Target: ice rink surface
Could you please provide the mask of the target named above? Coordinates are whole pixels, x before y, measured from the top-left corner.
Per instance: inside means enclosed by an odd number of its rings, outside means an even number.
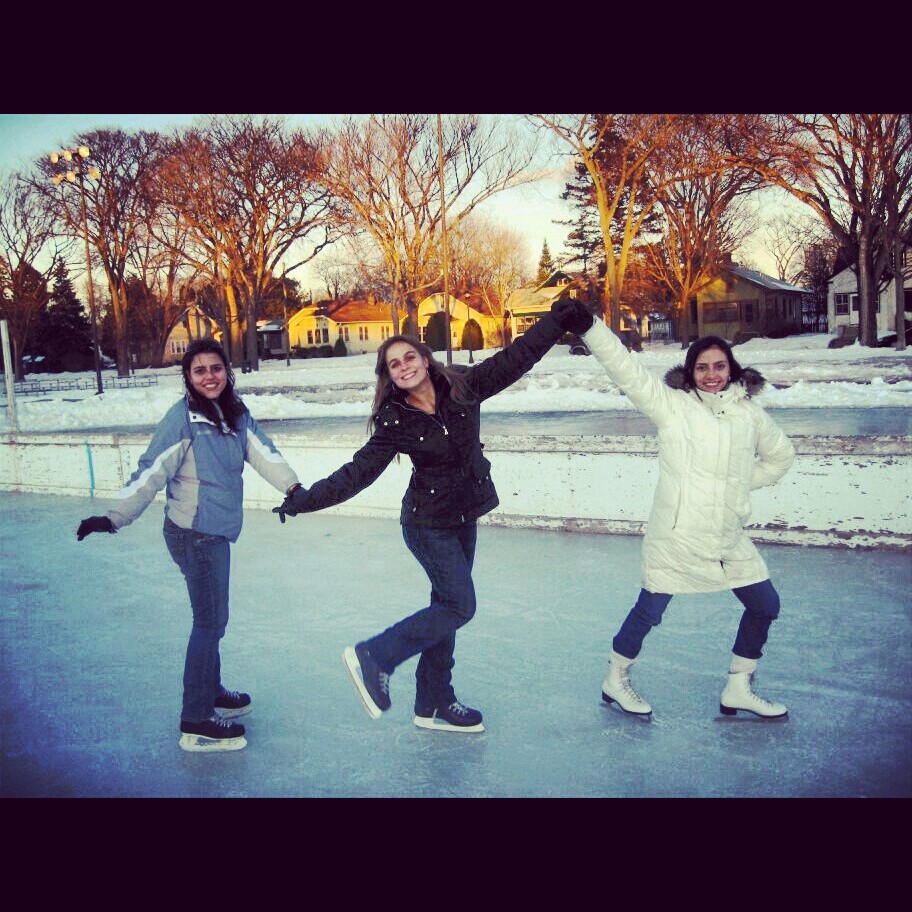
[[[640,538],[480,527],[475,575],[479,612],[458,635],[454,681],[459,699],[484,711],[486,732],[472,735],[419,730],[412,723],[415,658],[391,676],[392,708],[377,722],[366,715],[341,664],[341,650],[426,605],[429,587],[394,521],[313,514],[281,523],[268,511],[250,510],[232,556],[231,620],[222,647],[223,683],[252,694],[255,710],[243,719],[250,744],[241,752],[194,755],[178,748],[181,672],[191,616],[183,580],[164,549],[160,502],[116,535],[94,535],[78,544],[74,533],[80,519],[103,510],[89,499],[3,493],[0,497],[0,707],[2,797],[208,797],[779,798],[912,797],[912,566],[908,553],[773,546],[761,547],[782,600],[782,616],[773,626],[755,689],[790,708],[788,721],[765,722],[751,716],[721,717],[718,704],[741,607],[730,593],[676,597],[634,667],[633,682],[656,709],[651,723],[627,717],[600,704],[600,689],[612,636],[638,593]]]

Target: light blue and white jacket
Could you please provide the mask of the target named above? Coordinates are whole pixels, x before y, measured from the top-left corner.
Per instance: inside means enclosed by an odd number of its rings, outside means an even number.
[[[128,525],[140,515],[163,487],[167,486],[165,514],[175,525],[203,533],[222,536],[233,542],[239,537],[243,519],[243,471],[245,462],[250,464],[264,479],[282,493],[298,481],[296,474],[269,438],[246,410],[242,415],[240,430],[223,433],[203,415],[191,410],[185,398],[170,408],[157,427],[149,446],[127,484],[114,498],[119,502],[106,513],[116,529]]]

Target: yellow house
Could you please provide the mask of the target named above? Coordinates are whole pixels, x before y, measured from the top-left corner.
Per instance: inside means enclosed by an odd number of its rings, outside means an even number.
[[[363,354],[377,351],[382,342],[394,335],[391,304],[370,298],[364,299],[334,301],[326,300],[301,308],[289,320],[288,328],[290,344],[293,349],[315,352],[323,346],[333,346],[341,336],[349,354]],[[481,326],[486,348],[501,345],[499,331],[500,319],[481,309],[486,306],[479,302],[473,306],[450,295],[452,346],[454,350],[460,349],[465,323],[473,319]],[[418,304],[417,313],[419,339],[425,342],[428,322],[432,314],[442,309],[444,296],[439,292],[426,298]]]
[[[162,361],[163,366],[179,363],[190,341],[197,339],[210,337],[219,338],[221,334],[217,323],[209,317],[196,305],[190,305],[178,319],[166,339]]]
[[[473,319],[481,329],[485,348],[498,347],[502,344],[500,336],[500,319],[492,315],[480,297],[474,302],[474,306],[449,294],[450,311],[451,349],[458,350],[461,346],[465,325]],[[444,293],[435,293],[425,298],[418,306],[417,312],[420,340],[426,343],[427,325],[432,315],[444,309]]]
[[[393,334],[393,324],[390,304],[377,302],[369,298],[361,300],[332,301],[326,300],[300,309],[289,320],[288,332],[291,348],[315,351],[323,346],[333,346],[341,336],[349,354],[363,354],[377,351],[381,343]]]

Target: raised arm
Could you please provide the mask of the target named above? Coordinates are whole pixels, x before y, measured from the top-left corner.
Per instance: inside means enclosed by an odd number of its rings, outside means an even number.
[[[641,356],[628,351],[622,343],[603,321],[596,319],[590,329],[581,336],[590,350],[612,379],[624,392],[637,409],[645,414],[658,424],[672,412],[674,392],[666,386],[663,379],[649,372],[643,365]]]
[[[567,315],[580,311],[591,318],[578,301],[556,301],[552,306],[550,314],[544,316],[510,345],[481,363],[469,369],[465,375],[466,380],[473,392],[482,400],[489,398],[507,388],[523,376],[552,348],[555,343],[568,329],[566,325]]]

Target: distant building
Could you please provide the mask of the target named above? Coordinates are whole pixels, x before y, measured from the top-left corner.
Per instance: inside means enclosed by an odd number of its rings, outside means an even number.
[[[828,284],[827,303],[829,329],[831,334],[843,334],[847,331],[839,327],[857,327],[859,323],[859,288],[856,267],[848,267],[835,275]],[[885,289],[878,294],[876,309],[878,333],[895,332],[896,296],[896,280],[894,277]],[[905,319],[912,320],[912,257],[912,247],[905,249],[903,275],[904,303]]]
[[[197,305],[190,305],[180,316],[166,339],[162,360],[162,364],[166,366],[180,362],[190,341],[200,338],[213,337],[219,339],[221,334],[218,324],[204,313]]]
[[[585,300],[589,292],[589,282],[585,276],[573,274],[558,268],[540,285],[521,288],[514,290],[507,300],[505,307],[508,312],[511,331],[514,338],[524,332],[541,317],[549,313],[552,305],[556,300],[566,297]],[[632,310],[622,306],[620,314],[620,328],[623,334],[634,332],[642,336],[647,336],[649,331],[649,317],[638,318]]]
[[[323,346],[332,346],[341,337],[349,354],[363,354],[377,351],[382,343],[394,334],[391,304],[371,298],[334,301],[326,300],[301,308],[289,320],[288,332],[292,351],[315,352]],[[500,318],[493,315],[478,295],[471,304],[450,295],[452,348],[457,351],[461,346],[463,330],[469,320],[475,320],[481,328],[486,347],[500,346]],[[427,296],[417,307],[418,333],[420,341],[426,341],[427,324],[433,314],[443,308],[443,293]],[[406,314],[402,309],[399,320],[404,320]]]
[[[690,301],[692,338],[716,334],[730,342],[766,335],[772,332],[785,334],[802,332],[802,305],[811,295],[810,291],[737,264],[730,264],[722,268],[719,275]]]

